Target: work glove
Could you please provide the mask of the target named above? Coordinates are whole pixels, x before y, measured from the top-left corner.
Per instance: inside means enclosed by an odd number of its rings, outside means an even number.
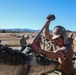
[[[50,21],[56,20],[55,19],[55,18],[54,14],[50,14],[45,18]]]
[[[36,52],[37,54],[39,49],[35,42],[31,43],[30,45],[34,50],[35,54]]]

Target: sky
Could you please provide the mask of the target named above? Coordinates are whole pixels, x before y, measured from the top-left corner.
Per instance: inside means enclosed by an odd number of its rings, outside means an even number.
[[[60,25],[64,27],[65,27],[65,29],[73,31],[76,31],[76,0],[0,0],[0,29],[4,29],[13,28],[11,29],[15,28],[19,28],[23,29],[25,28],[34,29],[38,30],[36,29],[41,29],[44,25],[46,21],[46,17],[50,14],[54,14],[56,18],[57,19],[53,20],[50,24],[50,28],[48,28],[52,30],[55,26]]]

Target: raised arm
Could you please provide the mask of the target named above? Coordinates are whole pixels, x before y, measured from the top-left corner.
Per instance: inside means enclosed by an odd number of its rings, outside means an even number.
[[[52,41],[52,40],[51,37],[52,39],[52,34],[50,34],[49,29],[49,28],[51,21],[52,21],[56,18],[55,17],[54,15],[50,15],[47,17],[46,26],[44,32],[44,33],[47,38],[47,39]],[[51,16],[51,18],[49,20],[48,18]]]
[[[46,17],[47,21],[42,28],[38,33],[34,39],[33,42],[37,39],[37,37],[41,34],[45,27],[46,29],[47,27],[51,20],[52,22],[55,18],[56,17],[52,14],[51,14]]]
[[[50,34],[49,30],[50,22],[52,21],[47,21],[46,23],[47,25],[44,30],[44,33],[47,39],[50,40],[51,40],[52,36],[52,34]]]

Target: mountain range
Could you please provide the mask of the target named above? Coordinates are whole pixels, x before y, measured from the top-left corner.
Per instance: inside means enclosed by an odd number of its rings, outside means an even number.
[[[4,30],[7,31],[18,32],[39,32],[41,30],[39,29],[37,30],[33,29],[24,28],[26,29],[17,28],[14,28],[12,29],[0,29],[0,31]],[[51,29],[50,32],[52,31]]]
[[[3,32],[1,31],[6,32],[38,32],[42,29],[38,29],[36,30],[37,29],[33,29],[23,28],[25,29],[17,28],[13,28],[11,29],[0,29],[0,32]],[[67,32],[71,32],[73,31],[67,30]],[[52,30],[48,30],[51,32],[52,32]],[[76,32],[75,30],[74,32]]]

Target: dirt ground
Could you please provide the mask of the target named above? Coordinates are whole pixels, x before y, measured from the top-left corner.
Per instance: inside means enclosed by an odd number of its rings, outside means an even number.
[[[10,47],[14,49],[18,49],[20,46],[19,45],[19,41],[22,35],[24,34],[24,35],[28,34],[30,37],[27,41],[27,43],[29,43],[33,41],[34,37],[32,37],[36,35],[36,33],[0,33],[0,36],[1,44],[10,46]],[[48,74],[51,75],[60,75],[62,73],[57,72],[55,73]],[[76,41],[74,39],[74,50],[76,53]],[[76,67],[76,61],[74,66]],[[57,73],[59,74],[56,74]]]

